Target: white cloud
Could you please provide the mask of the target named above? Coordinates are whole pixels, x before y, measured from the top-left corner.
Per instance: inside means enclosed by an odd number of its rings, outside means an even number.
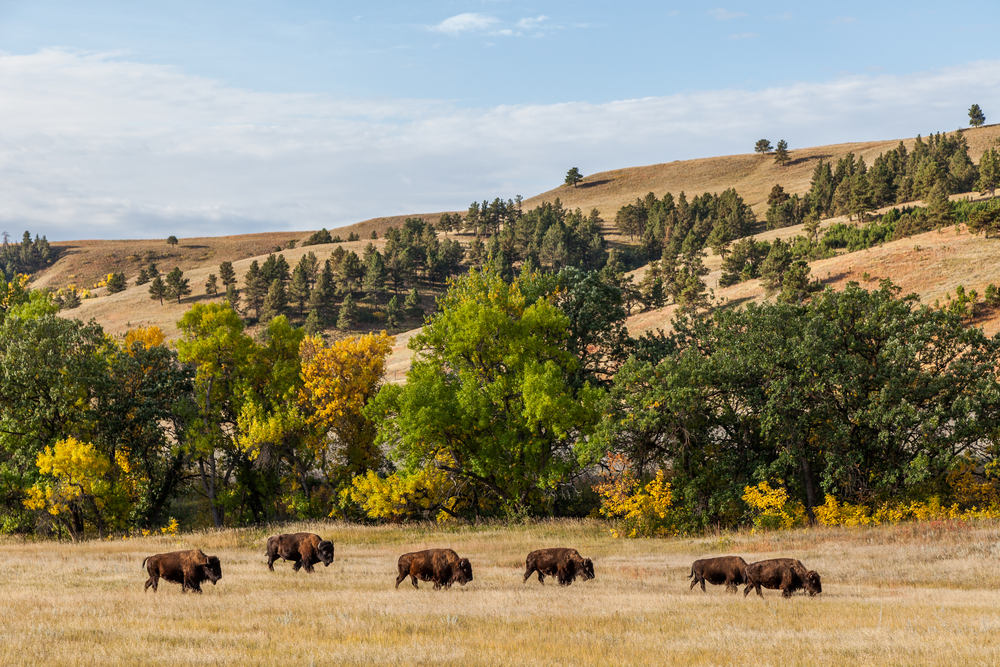
[[[717,8],[709,11],[708,14],[718,21],[724,21],[744,17],[747,15],[741,12],[732,12],[722,8]]]
[[[758,90],[712,90],[599,104],[581,102],[468,109],[433,100],[342,100],[331,96],[260,93],[230,87],[169,68],[131,62],[110,56],[50,50],[26,56],[0,56],[0,227],[17,237],[26,229],[56,239],[190,236],[272,230],[330,228],[376,216],[463,209],[473,200],[530,196],[560,184],[569,164],[588,172],[722,154],[749,153],[760,136],[786,138],[792,147],[911,136],[963,126],[970,98],[987,110],[1000,108],[1000,61],[984,61],[903,76],[858,75]]]
[[[463,13],[449,18],[430,28],[432,31],[450,34],[458,34],[464,32],[479,31],[486,30],[498,22],[496,18],[488,15],[473,13]]]
[[[524,30],[535,30],[542,27],[542,23],[548,20],[548,16],[541,15],[535,18],[523,18],[518,21],[517,27]]]

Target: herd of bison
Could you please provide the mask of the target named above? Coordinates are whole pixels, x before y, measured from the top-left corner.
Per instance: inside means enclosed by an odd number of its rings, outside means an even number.
[[[706,582],[715,585],[725,584],[727,592],[736,593],[739,585],[745,585],[744,598],[752,588],[762,597],[761,588],[780,589],[783,597],[790,597],[795,591],[803,589],[811,596],[822,592],[820,575],[815,570],[806,570],[800,561],[788,558],[771,559],[748,564],[738,555],[696,560],[690,568],[691,590],[698,583],[704,592]],[[159,579],[182,585],[182,592],[190,590],[201,594],[201,582],[210,581],[214,585],[222,576],[220,560],[215,556],[206,556],[199,548],[149,556],[142,562],[149,575],[144,591],[151,587],[156,592]],[[415,589],[419,581],[432,581],[435,589],[448,588],[455,582],[464,585],[473,580],[471,562],[466,558],[460,558],[452,549],[433,549],[404,554],[398,558],[396,588],[409,576]],[[294,572],[302,568],[311,573],[318,562],[328,567],[334,559],[334,544],[311,532],[271,536],[267,542],[267,565],[272,572],[274,560],[292,561]],[[595,577],[593,562],[570,548],[550,548],[533,551],[526,557],[523,584],[536,571],[539,583],[544,583],[545,576],[555,576],[560,585],[570,585],[578,576],[585,581]]]

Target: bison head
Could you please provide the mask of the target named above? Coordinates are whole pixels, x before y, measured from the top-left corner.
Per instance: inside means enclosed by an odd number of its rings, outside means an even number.
[[[319,542],[317,549],[317,552],[324,566],[329,566],[332,562],[334,558],[334,546],[332,541],[328,540],[324,540]]]
[[[211,581],[215,585],[218,580],[222,578],[221,565],[218,557],[214,556],[208,558],[208,564],[201,566],[206,580]]]
[[[462,585],[464,585],[473,579],[471,564],[468,558],[461,558],[458,563],[458,573],[455,579]]]
[[[581,576],[584,581],[594,579],[595,575],[593,563],[590,557],[582,560]]]
[[[820,575],[814,570],[810,570],[805,573],[804,587],[810,596],[813,596],[822,592],[822,589]]]

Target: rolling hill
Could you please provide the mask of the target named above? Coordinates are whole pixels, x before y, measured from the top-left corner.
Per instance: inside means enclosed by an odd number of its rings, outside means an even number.
[[[125,271],[131,286],[124,292],[109,296],[100,288],[76,310],[64,311],[65,316],[97,320],[110,334],[120,334],[132,327],[154,325],[163,329],[169,340],[178,337],[176,322],[192,303],[216,299],[203,293],[208,273],[217,273],[220,262],[230,260],[241,277],[253,259],[263,260],[268,254],[294,240],[299,244],[312,232],[275,232],[262,234],[183,239],[174,247],[160,240],[83,241],[53,242],[60,259],[33,279],[32,286],[58,288],[72,283],[89,288],[112,271]],[[851,151],[871,164],[878,155],[897,146],[898,140],[831,145],[791,150],[791,162],[782,168],[771,157],[751,154],[708,158],[621,169],[588,175],[578,187],[561,186],[523,201],[525,211],[558,197],[565,208],[597,209],[605,220],[604,232],[611,242],[622,242],[611,222],[619,208],[652,191],[661,197],[665,192],[697,194],[734,188],[762,219],[768,193],[777,182],[789,193],[806,193],[814,168],[820,159],[834,162]],[[944,299],[959,284],[982,293],[988,282],[1000,283],[1000,240],[972,236],[949,227],[867,250],[812,262],[812,275],[837,289],[850,280],[875,284],[879,278],[890,278],[907,293],[916,292],[925,303]],[[194,293],[177,304],[151,301],[145,287],[134,287],[135,274],[152,260],[164,273],[178,265],[190,280]],[[374,230],[382,240],[385,230],[411,216],[435,221],[442,213],[375,218],[334,230],[344,238],[355,232],[364,240],[342,244],[360,254]],[[712,271],[707,280],[718,302],[732,304],[765,298],[756,280],[718,290],[719,257],[708,256],[705,263]],[[978,161],[984,150],[1000,142],[1000,125],[964,130],[973,160]],[[633,333],[669,326],[674,306],[632,316],[628,324]],[[402,380],[409,363],[409,352],[405,346],[412,332],[400,334],[389,364],[390,380]],[[324,260],[336,245],[326,245],[282,250],[291,265],[310,250]],[[758,234],[759,239],[789,238],[803,232],[798,226]],[[987,313],[978,324],[990,333],[1000,330],[1000,313]],[[460,234],[453,237],[465,241],[472,237]],[[910,147],[915,139],[902,140]],[[637,281],[643,270],[635,271]]]

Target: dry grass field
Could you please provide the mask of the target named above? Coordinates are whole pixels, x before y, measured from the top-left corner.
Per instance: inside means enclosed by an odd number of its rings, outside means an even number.
[[[655,540],[612,540],[599,522],[558,521],[511,527],[368,527],[330,523],[200,533],[81,544],[0,541],[0,665],[762,665],[1000,665],[1000,525],[936,522],[877,528],[822,529]],[[722,587],[688,590],[688,565],[698,557],[737,553],[749,561],[780,556],[796,557],[822,574],[824,593],[813,599],[800,593],[785,601],[777,591],[765,591],[765,599],[727,595]],[[143,593],[145,555],[194,546],[222,558],[223,579],[200,596],[180,593],[180,586],[163,582],[158,593]],[[465,586],[435,592],[426,582],[416,591],[407,583],[394,590],[395,562],[401,552],[448,545],[472,561],[475,579]],[[565,587],[521,581],[525,553],[537,547],[571,545],[594,559],[597,579]],[[336,541],[335,563],[309,576],[278,560],[272,574],[262,556],[268,533],[311,530]]]

